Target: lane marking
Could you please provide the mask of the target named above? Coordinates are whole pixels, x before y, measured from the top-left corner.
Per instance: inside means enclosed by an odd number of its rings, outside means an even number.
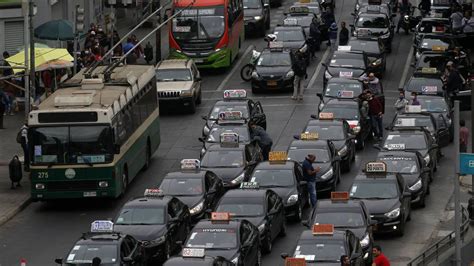
[[[331,50],[329,47],[328,47],[323,55],[323,56],[320,61],[308,84],[305,89],[306,91],[306,88],[311,88],[313,87],[315,82],[319,75],[320,70],[321,72],[322,64],[320,63],[324,63],[326,60]]]
[[[220,84],[217,89],[216,91],[221,91],[225,88],[224,87],[228,82],[238,68],[242,62],[243,59],[246,58],[247,55],[255,46],[252,44],[248,46],[248,47],[245,51],[235,63],[234,61],[234,65],[231,71],[224,79]]]
[[[407,56],[406,63],[404,68],[403,73],[401,78],[397,89],[405,87],[404,86],[405,82],[411,63],[411,57],[413,53],[414,47],[412,46]]]

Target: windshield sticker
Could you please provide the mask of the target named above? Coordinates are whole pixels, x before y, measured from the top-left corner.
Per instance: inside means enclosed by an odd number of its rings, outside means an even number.
[[[74,246],[73,250],[79,250],[80,249],[80,245],[75,245],[77,246]]]
[[[426,42],[422,44],[424,45],[422,46],[428,46],[428,43]]]
[[[438,89],[438,87],[436,86],[423,86],[421,87],[422,93],[436,93]]]
[[[261,65],[261,64],[263,60],[263,59],[264,58],[260,57],[257,63],[257,65]]]
[[[332,59],[334,60],[331,60],[332,65],[333,64],[336,63],[336,60]]]
[[[301,251],[297,250],[296,250],[294,254],[294,256],[296,256],[300,255]]]
[[[350,196],[351,195],[355,194],[357,190],[357,186],[355,185],[353,186],[352,187],[350,192]]]
[[[202,229],[202,232],[209,232],[213,233],[220,232],[233,232],[233,230],[222,229],[218,228],[215,228],[211,229]]]
[[[353,76],[353,72],[345,72],[341,71],[339,74],[339,76],[343,78],[346,77],[351,78]]]
[[[298,251],[300,250],[300,246],[298,245],[296,248],[297,252]]]
[[[189,26],[179,26],[175,25],[174,28],[174,32],[191,32],[191,27]]]
[[[67,261],[73,261],[75,257],[75,254],[69,254],[67,258]]]
[[[380,158],[380,160],[385,161],[413,161],[413,158],[407,157],[383,157],[385,158]]]
[[[386,147],[391,150],[401,150],[405,149],[405,144],[403,143],[400,143],[396,144],[387,144]]]
[[[42,146],[40,145],[35,145],[34,148],[34,156],[42,156]]]

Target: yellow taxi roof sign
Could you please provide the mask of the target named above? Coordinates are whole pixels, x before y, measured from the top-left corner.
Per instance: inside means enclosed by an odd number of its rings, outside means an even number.
[[[230,213],[228,212],[212,212],[211,215],[211,220],[214,221],[229,221],[230,219]]]
[[[308,7],[306,6],[291,6],[289,9],[289,13],[308,13],[310,12]]]
[[[348,201],[349,199],[349,192],[345,191],[334,191],[336,192],[331,192],[331,201]]]
[[[433,45],[432,47],[432,51],[437,51],[442,52],[446,50],[446,47],[444,46],[437,45]]]
[[[312,234],[315,235],[333,235],[334,231],[334,225],[332,224],[314,224],[312,228]]]
[[[318,140],[319,138],[319,134],[316,132],[305,132],[300,134],[300,139],[303,140]]]
[[[321,112],[319,115],[319,119],[322,120],[333,120],[334,118],[334,114],[332,113],[325,112]]]
[[[387,168],[386,163],[381,161],[376,161],[378,162],[368,162],[366,165],[365,169],[366,173],[385,173],[387,172]]]
[[[305,258],[294,258],[288,257],[286,258],[285,259],[285,266],[306,266],[306,262]]]
[[[269,161],[286,161],[288,156],[287,152],[283,151],[271,151],[269,154]]]
[[[421,70],[422,73],[427,74],[435,74],[437,73],[437,69],[436,68],[428,67],[423,67]]]
[[[299,3],[309,3],[312,1],[310,0],[299,0]]]

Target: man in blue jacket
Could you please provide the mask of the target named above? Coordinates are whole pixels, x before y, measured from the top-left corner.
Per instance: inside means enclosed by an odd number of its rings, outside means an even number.
[[[266,131],[261,127],[257,125],[256,125],[254,121],[250,121],[249,124],[250,129],[251,133],[251,141],[257,141],[259,146],[262,150],[262,154],[265,161],[269,159],[269,153],[273,144],[272,140]]]

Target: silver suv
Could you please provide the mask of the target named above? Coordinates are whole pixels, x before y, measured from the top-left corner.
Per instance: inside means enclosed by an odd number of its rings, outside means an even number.
[[[193,114],[196,110],[196,105],[201,103],[201,79],[200,74],[193,60],[191,59],[173,59],[171,60],[164,60],[158,63],[156,67],[156,80],[157,88],[160,104],[163,108],[166,104],[171,104],[175,107],[177,102],[185,106]]]

